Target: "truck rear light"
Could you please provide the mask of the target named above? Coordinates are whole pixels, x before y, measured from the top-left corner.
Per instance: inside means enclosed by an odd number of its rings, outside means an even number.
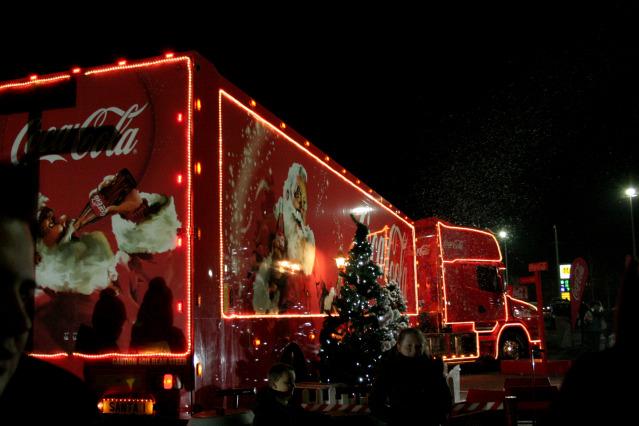
[[[174,382],[173,381],[173,375],[171,374],[165,374],[163,378],[163,388],[166,390],[172,389],[173,387]]]
[[[174,57],[174,53],[172,52],[168,52],[166,53],[165,54],[165,58],[170,59]]]
[[[254,346],[258,347],[259,345],[260,347],[261,342],[262,341],[258,338],[255,338],[253,342]]]
[[[73,68],[72,71],[73,74],[79,74],[81,72],[81,68],[77,67],[75,68]]]
[[[120,60],[117,62],[118,66],[123,66],[127,64],[127,61],[125,60]]]
[[[287,126],[286,125],[283,121],[281,124],[280,122],[280,128],[282,129],[286,129]]]
[[[256,101],[252,99],[249,101],[249,105],[253,108],[257,107],[256,106]]]
[[[203,368],[201,363],[197,363],[196,366],[196,373],[198,377],[201,377],[203,372]]]
[[[178,313],[183,313],[183,304],[182,302],[178,302],[176,306],[176,307]]]
[[[178,237],[177,240],[177,247],[182,247],[183,242],[182,237]]]
[[[178,113],[177,116],[177,122],[182,123],[183,121],[183,115],[182,113]]]
[[[201,111],[202,105],[201,100],[199,99],[197,99],[195,103],[195,107],[197,111]]]
[[[176,180],[178,184],[182,184],[183,180],[183,176],[182,174],[178,174],[176,178]]]
[[[33,81],[37,80],[38,76],[35,74],[32,75],[28,78],[32,81]]]
[[[200,175],[202,170],[202,167],[201,162],[197,162],[195,165],[195,171],[197,175]]]

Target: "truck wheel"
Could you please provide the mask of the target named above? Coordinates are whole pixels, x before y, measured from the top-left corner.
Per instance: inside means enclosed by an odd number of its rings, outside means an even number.
[[[512,331],[504,333],[500,339],[499,348],[499,358],[502,360],[516,360],[526,358],[528,353],[528,345],[521,333]]]

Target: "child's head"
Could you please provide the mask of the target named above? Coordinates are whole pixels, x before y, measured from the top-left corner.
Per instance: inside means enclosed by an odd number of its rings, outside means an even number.
[[[295,386],[295,373],[293,367],[288,364],[282,363],[275,363],[270,369],[268,373],[268,380],[270,388],[278,392],[282,395],[292,396]]]
[[[397,348],[398,352],[407,357],[411,358],[419,356],[424,354],[425,344],[425,338],[419,329],[413,328],[405,328],[400,333],[397,340]]]

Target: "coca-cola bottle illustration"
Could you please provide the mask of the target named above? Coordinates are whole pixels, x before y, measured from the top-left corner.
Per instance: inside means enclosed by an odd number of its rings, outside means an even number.
[[[137,187],[137,182],[128,169],[124,168],[115,175],[106,177],[100,185],[95,190],[90,193],[89,200],[77,219],[74,225],[75,229],[77,230],[84,226],[91,224],[107,215],[109,206],[121,204],[129,193]]]

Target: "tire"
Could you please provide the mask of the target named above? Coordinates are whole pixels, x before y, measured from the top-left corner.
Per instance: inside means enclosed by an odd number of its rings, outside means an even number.
[[[513,331],[506,331],[501,337],[499,344],[499,360],[513,360],[524,359],[528,357],[528,343],[524,338],[521,332]]]

